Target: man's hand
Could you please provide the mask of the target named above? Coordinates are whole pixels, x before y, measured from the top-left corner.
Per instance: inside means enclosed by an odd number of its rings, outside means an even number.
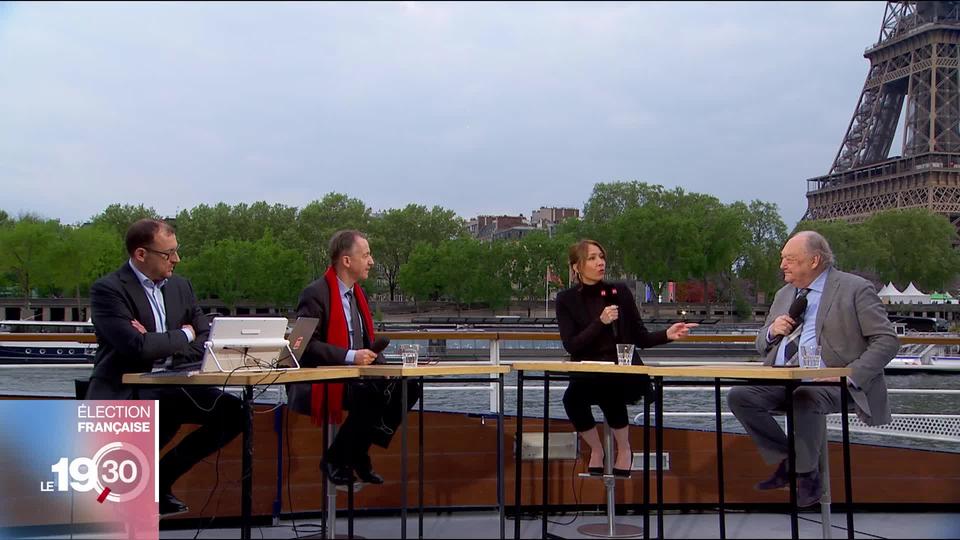
[[[669,327],[666,332],[667,338],[673,340],[682,339],[688,335],[690,329],[699,326],[697,323],[690,323],[678,322]]]
[[[356,351],[354,358],[354,364],[359,366],[363,366],[372,364],[377,358],[377,354],[371,350],[367,349],[361,349]]]
[[[780,335],[786,336],[791,333],[796,325],[796,322],[787,313],[776,318],[769,328],[770,336],[773,337]]]
[[[815,382],[831,382],[836,383],[840,382],[840,377],[826,377],[822,378],[816,378],[812,380]]]
[[[134,319],[135,320],[131,320],[131,325],[141,334],[145,334],[148,332],[145,328],[138,320]]]

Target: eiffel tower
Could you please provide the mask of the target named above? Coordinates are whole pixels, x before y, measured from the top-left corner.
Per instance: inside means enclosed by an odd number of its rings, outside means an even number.
[[[863,53],[870,62],[870,68],[851,122],[828,175],[807,179],[808,208],[803,219],[817,220],[840,219],[858,222],[881,210],[908,208],[926,208],[947,217],[959,229],[953,243],[960,246],[960,68],[960,1],[889,1],[886,7],[878,41]],[[903,112],[905,112],[901,153],[888,158]]]

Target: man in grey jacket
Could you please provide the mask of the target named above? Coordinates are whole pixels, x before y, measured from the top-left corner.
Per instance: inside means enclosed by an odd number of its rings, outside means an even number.
[[[849,367],[848,387],[859,418],[868,425],[879,425],[891,422],[883,369],[898,351],[899,343],[885,310],[872,284],[863,278],[833,268],[834,256],[825,238],[814,231],[803,231],[790,238],[782,249],[780,266],[787,284],[777,292],[764,326],[758,334],[756,345],[766,365],[797,365],[799,345],[821,345],[823,367]],[[787,466],[787,437],[774,417],[785,409],[785,392],[780,386],[743,386],[733,388],[728,395],[728,406],[758,446],[762,458],[770,465],[779,464],[772,477],[755,485],[758,490],[780,489],[789,486]],[[822,480],[819,471],[820,450],[826,433],[823,415],[839,412],[841,405],[840,389],[836,387],[809,386],[796,389],[793,395],[798,486],[798,505],[804,507],[818,503],[822,493]],[[806,307],[796,319],[790,316],[790,307],[799,297],[806,297]]]

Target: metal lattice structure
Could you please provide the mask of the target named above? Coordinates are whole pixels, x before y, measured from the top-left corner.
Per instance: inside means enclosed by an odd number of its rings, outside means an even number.
[[[870,68],[853,116],[829,174],[808,180],[808,206],[805,219],[838,219],[861,221],[877,211],[901,208],[925,208],[944,215],[960,229],[960,2],[948,1],[908,2],[887,2],[878,42],[866,50],[864,55],[870,62]],[[888,159],[902,113],[904,117],[901,155]]]

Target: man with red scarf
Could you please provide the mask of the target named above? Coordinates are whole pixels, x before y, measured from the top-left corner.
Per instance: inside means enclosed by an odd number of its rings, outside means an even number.
[[[324,276],[308,285],[300,295],[297,312],[298,316],[319,318],[319,323],[300,361],[303,367],[315,367],[319,365],[354,365],[361,366],[384,361],[382,355],[370,350],[374,337],[374,327],[368,303],[359,282],[366,279],[374,263],[366,237],[357,230],[345,230],[334,233],[329,248],[331,263]],[[321,466],[330,481],[338,485],[348,485],[356,480],[381,485],[384,479],[373,470],[368,450],[373,443],[386,449],[405,412],[400,402],[402,389],[396,380],[363,380],[346,383],[346,400],[340,384],[329,385],[328,407],[334,411],[333,419],[337,420],[341,399],[349,413],[333,442],[325,453]],[[325,395],[324,384],[297,383],[288,386],[289,407],[294,411],[310,415],[318,425],[321,421]],[[412,408],[420,396],[419,384],[411,380],[408,384],[408,408]]]

